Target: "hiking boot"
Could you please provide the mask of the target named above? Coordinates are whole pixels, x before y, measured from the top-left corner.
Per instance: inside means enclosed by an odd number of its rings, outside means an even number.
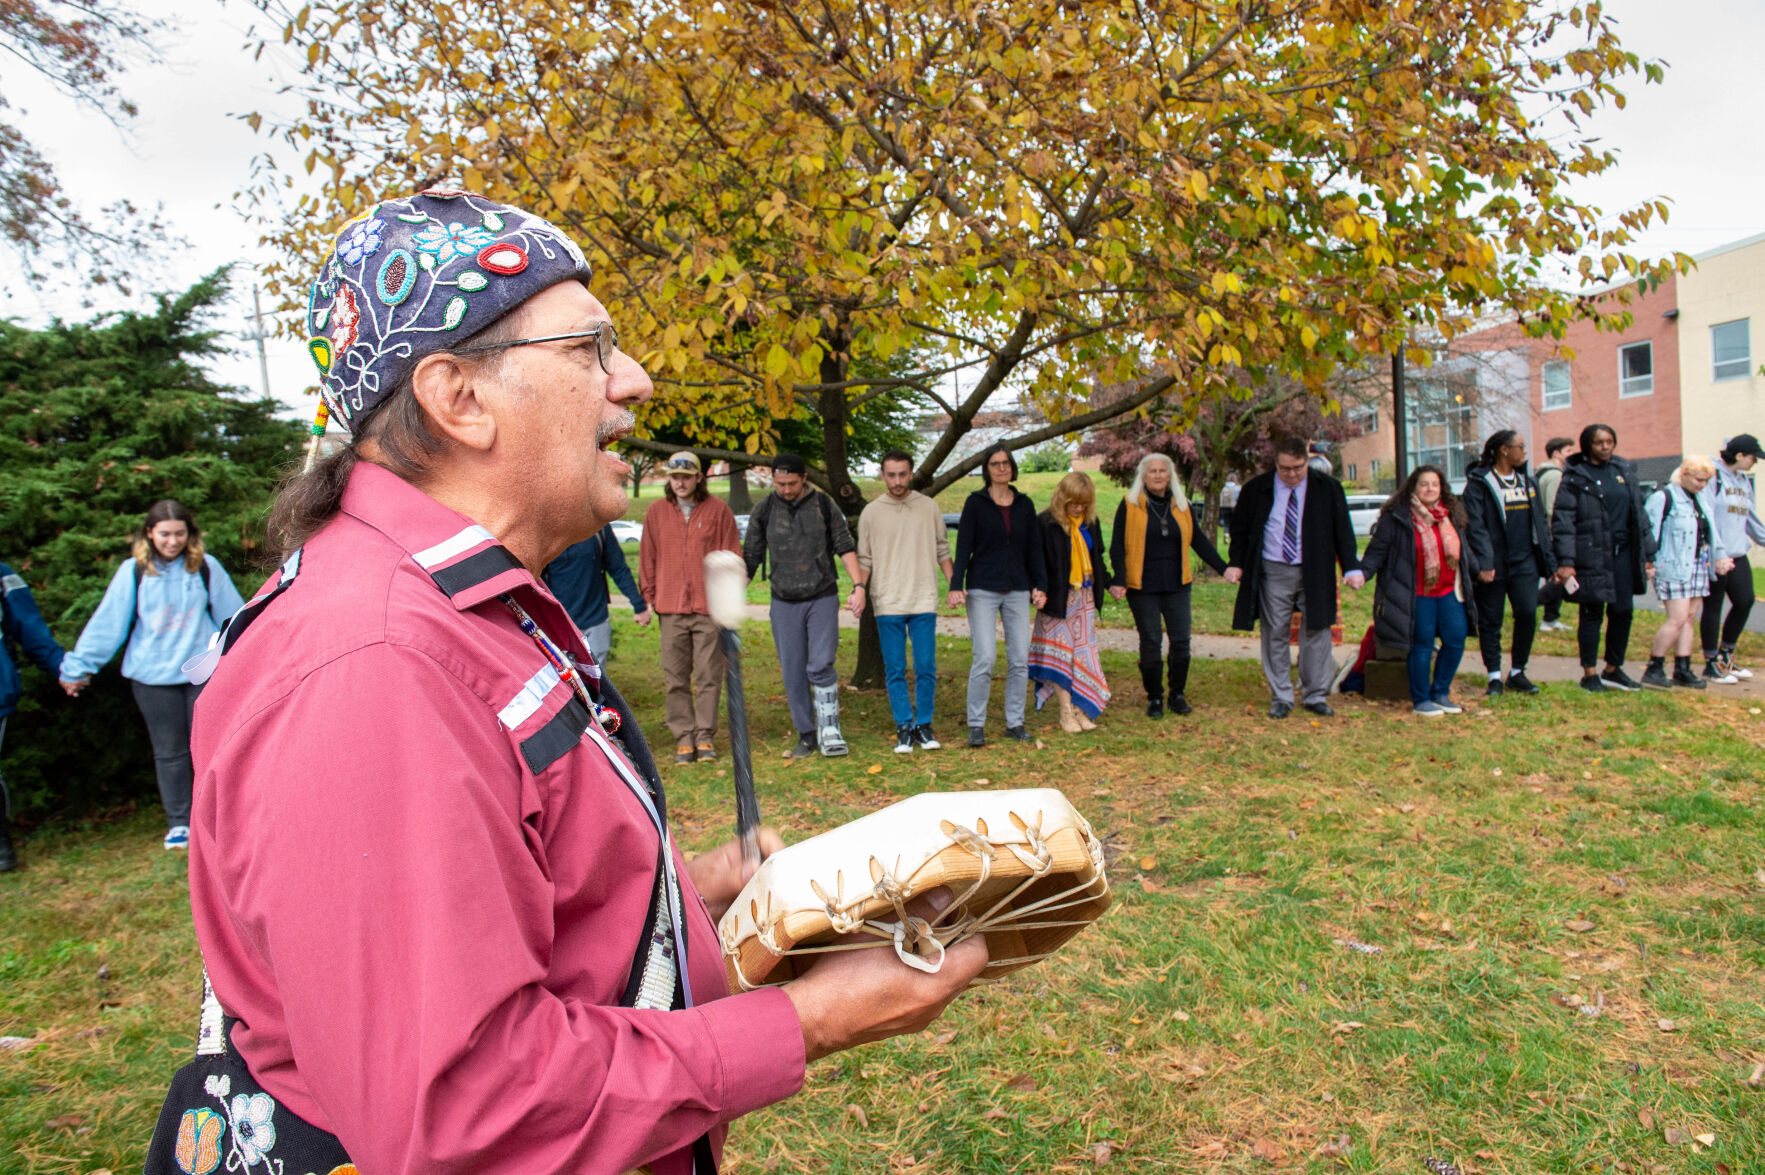
[[[814,731],[808,732],[798,732],[798,739],[795,745],[785,752],[783,757],[787,759],[797,759],[804,758],[814,755],[818,750],[818,740]]]
[[[713,743],[706,742],[696,745],[696,761],[703,762],[713,761],[718,757]]]
[[[936,738],[929,723],[921,724],[914,728],[913,735],[915,745],[923,750],[935,750],[941,748],[941,744]]]
[[[911,724],[897,725],[897,733],[894,751],[898,754],[909,754],[913,751],[915,743],[914,728]]]
[[[1629,677],[1621,668],[1606,669],[1599,677],[1608,688],[1628,692],[1639,692],[1642,687],[1635,679]]]
[[[1179,715],[1188,715],[1193,713],[1193,707],[1187,700],[1184,693],[1173,693],[1169,700],[1169,708],[1172,713]]]
[[[1165,713],[1165,705],[1162,696],[1155,696],[1149,699],[1146,710],[1147,718],[1158,719],[1163,717]]]
[[[1699,690],[1703,690],[1707,688],[1704,680],[1691,670],[1689,658],[1676,658],[1676,665],[1671,680],[1672,686]]]
[[[1540,687],[1530,681],[1523,670],[1517,669],[1511,671],[1506,683],[1506,688],[1528,695],[1537,695],[1541,692]]]
[[[1499,677],[1493,677],[1488,680],[1486,692],[1486,696],[1491,698],[1500,697],[1504,692],[1505,687],[1502,681]]]
[[[688,742],[677,746],[675,764],[688,764],[694,762],[695,758],[694,746]]]

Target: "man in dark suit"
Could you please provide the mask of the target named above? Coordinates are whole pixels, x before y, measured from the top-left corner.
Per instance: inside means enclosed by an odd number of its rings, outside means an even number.
[[[1330,629],[1335,619],[1338,564],[1350,585],[1357,588],[1364,582],[1344,490],[1332,476],[1308,468],[1308,448],[1303,438],[1286,438],[1277,445],[1275,470],[1251,479],[1242,489],[1231,526],[1227,581],[1239,585],[1233,628],[1250,631],[1261,620],[1261,662],[1272,696],[1270,718],[1286,718],[1294,706],[1289,643],[1292,613],[1301,610],[1300,675],[1305,710],[1323,717],[1334,713],[1326,700],[1335,670]]]

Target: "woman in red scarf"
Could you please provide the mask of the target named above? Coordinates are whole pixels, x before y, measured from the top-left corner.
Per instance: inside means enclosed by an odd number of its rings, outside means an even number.
[[[1460,543],[1467,513],[1447,487],[1444,474],[1436,467],[1427,464],[1416,469],[1383,507],[1361,564],[1368,576],[1377,575],[1374,622],[1377,643],[1382,652],[1407,652],[1409,681],[1414,713],[1428,718],[1463,712],[1450,696],[1451,683],[1463,656],[1468,630],[1466,581],[1478,570],[1471,564],[1469,547]]]

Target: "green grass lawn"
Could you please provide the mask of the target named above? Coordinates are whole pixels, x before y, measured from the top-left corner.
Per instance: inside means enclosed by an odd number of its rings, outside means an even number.
[[[1672,694],[1596,698],[1560,688],[1422,726],[1397,708],[1345,699],[1340,719],[1270,721],[1254,662],[1198,664],[1189,720],[1145,721],[1128,656],[1105,656],[1120,696],[1094,735],[1065,738],[1045,716],[1031,719],[1041,743],[894,756],[881,692],[847,693],[851,758],[786,764],[778,756],[792,738],[764,625],[749,625],[748,675],[762,809],[793,841],[920,790],[1059,785],[1091,820],[1108,849],[1117,907],[1052,960],[964,998],[928,1035],[863,1048],[813,1064],[803,1094],[734,1126],[729,1172],[1035,1172],[1092,1170],[1105,1160],[1132,1171],[1416,1173],[1435,1155],[1470,1173],[1765,1172],[1765,1090],[1747,1084],[1765,1057],[1765,809],[1757,772],[1765,718],[1743,699]],[[157,811],[38,833],[23,844],[26,869],[0,878],[0,1033],[38,1042],[0,1055],[0,1171],[67,1174],[138,1169],[167,1076],[191,1051],[199,980],[180,857],[160,850]],[[696,851],[727,837],[733,819],[728,762],[665,769],[679,840]],[[612,669],[657,744],[666,745],[654,633],[618,623]],[[941,640],[940,733],[957,735],[964,642]]]

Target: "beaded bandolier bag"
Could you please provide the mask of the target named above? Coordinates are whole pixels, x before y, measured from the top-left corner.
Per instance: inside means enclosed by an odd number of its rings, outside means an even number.
[[[144,1168],[145,1175],[210,1175],[219,1170],[248,1172],[261,1165],[266,1175],[357,1175],[341,1140],[280,1106],[254,1079],[229,1039],[234,1022],[217,998],[204,971],[196,1057],[175,1074],[162,1108]],[[683,901],[667,825],[665,796],[654,760],[627,703],[591,660],[581,661],[556,643],[509,592],[499,596],[514,621],[543,654],[552,673],[572,690],[573,700],[521,749],[535,771],[586,741],[603,754],[622,782],[641,799],[659,835],[656,883],[620,1006],[655,1010],[679,1010],[692,1005],[686,975],[686,943]],[[303,553],[297,550],[284,564],[276,580],[230,619],[206,652],[183,667],[193,683],[205,683],[251,623],[297,580]],[[495,545],[462,562],[430,572],[438,587],[450,596],[519,565],[506,549]],[[714,1175],[716,1168],[708,1136],[693,1143],[693,1175]]]

